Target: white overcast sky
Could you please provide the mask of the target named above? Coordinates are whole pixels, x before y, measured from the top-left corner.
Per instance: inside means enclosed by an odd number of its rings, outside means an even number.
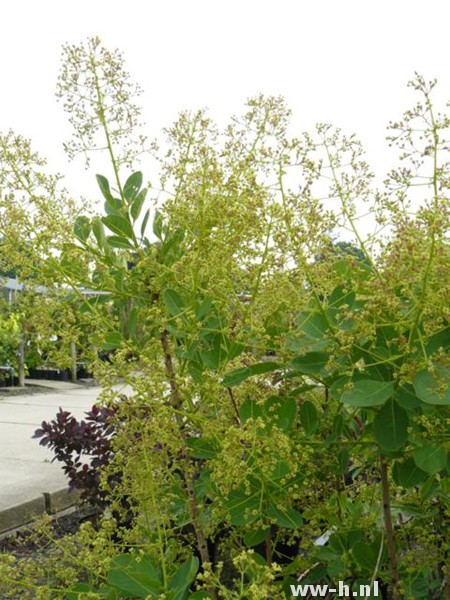
[[[429,0],[258,0],[76,0],[12,0],[2,3],[0,13],[0,54],[1,58],[0,131],[11,129],[32,139],[35,146],[55,170],[68,172],[71,193],[96,194],[94,174],[85,174],[81,160],[68,169],[62,151],[62,142],[67,136],[62,108],[55,100],[54,93],[63,42],[77,43],[89,36],[98,35],[106,47],[122,49],[131,76],[142,85],[145,93],[142,100],[150,139],[157,136],[163,127],[171,124],[181,110],[208,106],[211,115],[223,124],[229,115],[240,111],[248,97],[261,93],[283,95],[294,114],[294,125],[299,131],[313,128],[316,122],[331,122],[350,133],[356,132],[367,148],[369,160],[379,169],[385,166],[385,126],[390,119],[396,119],[416,100],[406,84],[416,70],[428,78],[438,78],[442,103],[450,97],[450,6],[447,1]]]

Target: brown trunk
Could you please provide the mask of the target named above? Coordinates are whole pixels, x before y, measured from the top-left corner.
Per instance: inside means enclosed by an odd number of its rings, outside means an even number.
[[[388,555],[391,573],[391,588],[393,600],[401,600],[401,595],[399,585],[399,576],[396,553],[394,530],[392,520],[390,500],[390,488],[389,483],[388,468],[386,460],[384,456],[380,455],[380,464],[383,500],[383,509]]]
[[[20,340],[18,348],[18,370],[19,386],[21,387],[25,387],[25,367],[24,346],[24,342]]]
[[[71,380],[74,382],[78,381],[77,380],[77,360],[76,362],[77,355],[75,342],[71,341],[70,344],[71,369]]]
[[[186,446],[182,449],[182,461],[186,463],[184,468],[186,489],[188,496],[189,507],[197,541],[197,544],[202,564],[211,563],[209,551],[207,543],[207,539],[202,526],[194,484],[194,476],[190,473],[192,464],[190,461]],[[178,413],[182,405],[182,401],[176,380],[176,375],[171,352],[168,333],[165,329],[161,335],[161,344],[164,356],[165,369],[168,377],[171,394],[171,405],[178,412],[175,414],[180,430],[180,434],[184,439],[185,435],[182,419]],[[207,590],[214,599],[217,597],[215,589],[211,585]]]

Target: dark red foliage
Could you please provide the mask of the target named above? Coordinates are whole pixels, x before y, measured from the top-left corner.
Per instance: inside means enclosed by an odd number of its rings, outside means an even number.
[[[69,480],[69,490],[79,490],[81,499],[103,509],[108,503],[109,493],[100,487],[100,474],[102,469],[111,463],[113,456],[112,440],[116,432],[117,421],[113,420],[117,409],[94,406],[87,414],[87,419],[78,421],[71,413],[60,408],[55,419],[49,422],[43,421],[41,427],[35,431],[33,438],[41,438],[39,444],[50,448],[55,454],[54,459],[64,463],[63,469]],[[111,487],[120,480],[122,474],[118,473],[110,476],[108,482]]]

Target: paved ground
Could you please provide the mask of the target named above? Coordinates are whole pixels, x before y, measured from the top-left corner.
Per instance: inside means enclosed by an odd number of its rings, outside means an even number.
[[[26,522],[33,513],[45,512],[50,497],[58,498],[67,505],[67,500],[61,500],[67,488],[67,481],[58,462],[50,463],[53,456],[50,450],[39,445],[39,440],[32,439],[33,433],[43,420],[52,420],[60,407],[70,411],[78,418],[83,417],[85,411],[89,410],[95,402],[100,391],[99,387],[86,387],[82,385],[63,382],[35,381],[40,386],[49,386],[48,391],[14,396],[0,390],[0,532],[21,525],[20,521]]]

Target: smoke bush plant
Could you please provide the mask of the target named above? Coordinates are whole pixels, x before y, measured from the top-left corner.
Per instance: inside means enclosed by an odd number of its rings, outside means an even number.
[[[108,505],[108,493],[100,487],[100,477],[102,469],[110,464],[113,452],[112,441],[116,430],[113,420],[115,409],[111,408],[94,406],[91,411],[86,413],[86,420],[78,420],[66,410],[60,409],[55,418],[49,422],[44,421],[33,437],[40,440],[41,445],[46,446],[54,452],[54,459],[64,463],[63,469],[69,480],[69,490],[80,490],[80,499],[93,505],[103,508]],[[120,479],[119,472],[113,479]],[[109,480],[109,486],[113,486],[113,481]]]
[[[108,109],[126,79],[120,57],[107,53],[96,39],[81,47],[67,47],[59,94],[70,112],[76,150],[90,152],[93,137],[84,138],[85,129],[102,136],[111,162],[112,179],[96,176],[104,202],[104,215],[78,217],[57,261],[50,256],[46,264],[58,281],[107,292],[105,301],[85,301],[85,309],[96,324],[96,345],[114,352],[104,380],[122,376],[134,391],[127,401],[114,403],[121,426],[114,436],[109,468],[100,469],[105,487],[111,472],[121,471],[121,481],[111,492],[112,504],[129,497],[133,512],[133,549],[115,558],[106,577],[72,588],[71,598],[89,592],[93,597],[238,598],[285,597],[300,574],[304,583],[345,581],[351,586],[380,580],[392,598],[441,598],[448,594],[449,444],[450,367],[449,282],[448,117],[434,112],[431,98],[434,85],[417,76],[411,84],[422,100],[391,127],[390,142],[400,147],[404,166],[392,170],[382,191],[373,190],[372,177],[359,142],[326,124],[292,139],[288,134],[289,112],[281,98],[252,98],[243,117],[235,117],[223,133],[218,131],[205,112],[185,113],[166,131],[168,152],[159,158],[165,202],[148,205],[141,171],[124,176],[124,167],[139,151],[133,140],[139,123],[131,119],[124,136],[111,135],[135,100],[123,95],[123,112],[109,123]],[[371,214],[374,231],[365,235],[358,223],[362,207]],[[353,250],[332,240],[346,230]],[[89,120],[73,103],[78,96],[85,102]],[[119,143],[132,150],[125,162]],[[326,532],[328,540],[323,547],[314,542]]]

